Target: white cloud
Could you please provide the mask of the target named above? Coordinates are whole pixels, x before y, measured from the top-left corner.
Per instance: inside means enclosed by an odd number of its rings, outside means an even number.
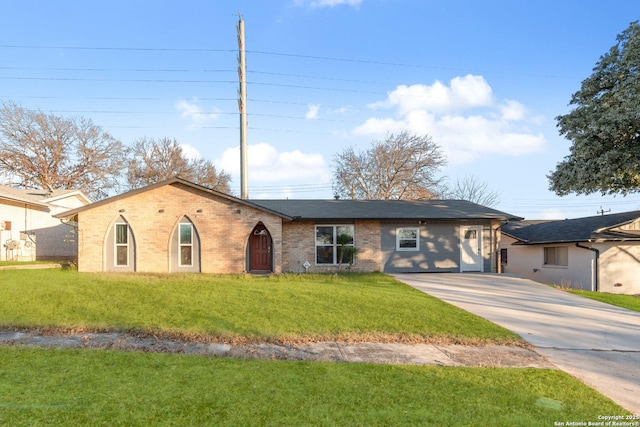
[[[371,108],[397,108],[401,114],[417,110],[425,110],[436,113],[442,113],[475,107],[488,106],[493,105],[493,96],[491,88],[482,76],[469,75],[452,79],[449,86],[445,86],[442,82],[437,81],[432,85],[417,84],[409,86],[401,85],[389,93],[387,100],[371,104]]]
[[[370,105],[374,109],[384,108],[392,110],[394,117],[372,117],[354,129],[353,133],[359,135],[395,133],[405,129],[418,134],[429,134],[446,154],[450,165],[462,164],[472,161],[485,154],[499,154],[516,156],[530,154],[542,150],[546,144],[546,140],[541,132],[532,132],[528,126],[532,124],[539,124],[539,117],[529,117],[525,106],[514,100],[495,101],[491,87],[482,76],[468,76],[453,78],[447,86],[438,81],[431,85],[418,84],[410,86],[401,85],[389,93],[387,99]]]
[[[507,120],[524,120],[526,111],[524,106],[520,103],[516,101],[512,100],[506,100],[504,104],[500,108],[502,115],[502,119]]]
[[[182,150],[183,155],[188,159],[193,160],[197,160],[201,158],[202,157],[198,149],[188,144],[180,144],[180,146]]]
[[[303,6],[307,5],[311,7],[332,7],[342,5],[347,5],[351,6],[355,8],[359,7],[363,0],[295,0],[295,4],[299,6]]]
[[[304,181],[314,183],[325,182],[331,178],[327,163],[320,153],[304,153],[299,150],[280,152],[273,146],[267,143],[259,143],[248,146],[248,179],[250,183],[272,183],[282,181],[303,183]],[[240,176],[240,147],[227,148],[223,153],[222,157],[214,162],[219,167],[229,174]]]
[[[314,120],[318,118],[318,116],[320,105],[318,104],[309,104],[308,107],[309,108],[307,114],[306,112],[305,118],[309,120]]]
[[[192,126],[201,125],[206,122],[212,120],[216,119],[218,116],[216,112],[204,112],[198,104],[198,101],[195,97],[191,102],[184,100],[179,100],[175,105],[177,109],[181,112],[181,117],[188,120],[192,122]]]

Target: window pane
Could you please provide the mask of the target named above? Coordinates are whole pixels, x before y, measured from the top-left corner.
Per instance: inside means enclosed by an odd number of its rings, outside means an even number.
[[[399,239],[416,239],[417,237],[417,230],[415,229],[399,229],[398,231],[398,235]]]
[[[128,242],[127,224],[116,224],[116,244],[127,244]]]
[[[399,247],[402,248],[416,248],[417,246],[417,241],[415,240],[399,240]]]
[[[316,262],[318,264],[334,264],[334,246],[318,246],[316,249],[317,253]]]
[[[350,225],[348,226],[337,226],[336,229],[336,235],[339,236],[344,236],[345,240],[337,243],[339,243],[349,245],[353,245],[354,241],[354,227]]]
[[[466,240],[475,239],[473,240],[477,239],[477,230],[467,230],[465,233],[465,238]]]
[[[333,226],[316,226],[316,244],[320,245],[333,244]]]
[[[338,259],[339,257],[338,263],[346,264],[350,264],[353,263],[354,257],[355,252],[354,251],[353,246],[349,245],[350,246],[345,246],[337,249],[338,251]]]
[[[544,264],[549,265],[568,266],[568,247],[544,247]]]
[[[192,247],[190,246],[181,246],[180,251],[181,263],[179,263],[183,266],[188,266],[192,265]]]
[[[121,266],[127,266],[128,264],[128,246],[117,246],[116,249],[116,265]]]
[[[191,244],[192,242],[192,228],[191,224],[180,224],[180,244]]]
[[[559,265],[564,266],[568,266],[568,248],[566,247],[560,247],[556,248],[556,264]]]

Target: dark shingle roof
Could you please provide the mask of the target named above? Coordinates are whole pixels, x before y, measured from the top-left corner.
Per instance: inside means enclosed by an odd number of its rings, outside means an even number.
[[[584,242],[598,239],[613,240],[640,238],[637,234],[614,232],[608,229],[636,220],[640,217],[640,211],[632,211],[622,213],[552,221],[514,221],[502,226],[501,231],[525,244],[555,243],[570,242]]]
[[[421,220],[432,219],[440,220],[461,219],[498,219],[503,220],[522,219],[513,215],[473,203],[460,200],[433,200],[417,201],[395,200],[303,200],[275,199],[273,200],[250,200],[255,204],[286,215],[295,219],[318,220],[328,220],[339,219],[344,220],[367,219],[417,219]]]
[[[95,207],[166,185],[181,185],[194,189],[203,193],[225,198],[231,201],[267,211],[281,216],[287,220],[346,220],[369,219],[418,220],[487,219],[510,220],[518,220],[522,218],[474,203],[458,200],[399,201],[395,200],[384,201],[380,200],[293,200],[285,199],[263,200],[244,200],[206,188],[177,177],[135,190],[61,213],[54,216],[60,218],[68,218]]]

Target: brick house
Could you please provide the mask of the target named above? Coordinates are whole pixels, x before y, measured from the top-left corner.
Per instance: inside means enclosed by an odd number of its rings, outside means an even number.
[[[501,222],[518,217],[469,202],[452,200],[407,201],[303,200],[244,200],[197,185],[178,177],[58,214],[57,218],[74,219],[78,222],[78,271],[200,272],[213,273],[272,272],[276,273],[331,272],[350,264],[345,247],[357,247],[351,268],[355,271],[413,272],[418,271],[458,272],[465,271],[497,272]]]

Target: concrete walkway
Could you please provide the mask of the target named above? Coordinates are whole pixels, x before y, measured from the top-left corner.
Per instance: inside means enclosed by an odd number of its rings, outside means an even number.
[[[640,414],[640,313],[573,295],[529,280],[494,274],[466,274],[425,273],[421,274],[398,274],[393,277],[413,287],[513,331],[535,346],[536,350],[559,368],[581,380],[634,414]]]

